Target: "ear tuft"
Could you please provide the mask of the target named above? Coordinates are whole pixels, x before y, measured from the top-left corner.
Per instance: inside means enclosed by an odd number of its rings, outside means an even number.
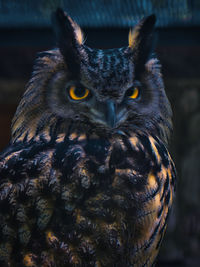
[[[68,18],[70,21],[74,29],[76,39],[79,45],[82,45],[84,42],[84,35],[79,25],[70,18],[72,17],[68,17]]]
[[[133,50],[134,56],[135,65],[138,67],[139,65],[142,68],[147,61],[152,49],[153,43],[153,37],[154,27],[156,20],[156,19],[155,15],[151,15],[141,20],[129,33],[129,48]]]
[[[52,15],[52,22],[57,41],[59,49],[64,58],[67,65],[70,71],[72,76],[77,76],[75,75],[79,73],[80,67],[80,55],[79,46],[82,44],[83,40],[83,35],[80,28],[62,9],[58,8]]]
[[[52,13],[52,22],[54,30],[54,31],[55,32],[57,39],[59,45],[61,41],[67,40],[69,44],[76,42],[80,45],[83,43],[83,34],[78,24],[72,20],[70,16],[69,16],[60,8],[59,8],[55,11],[57,12]]]
[[[140,40],[146,37],[148,37],[148,35],[153,33],[154,27],[156,20],[156,16],[153,14],[141,20],[134,28],[129,31],[129,39],[128,37],[129,43],[129,47],[133,49],[138,45]]]

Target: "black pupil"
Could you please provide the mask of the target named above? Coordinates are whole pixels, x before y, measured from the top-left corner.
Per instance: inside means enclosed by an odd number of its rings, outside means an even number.
[[[136,88],[131,88],[133,89],[129,89],[126,91],[126,95],[129,96],[130,96],[134,93],[135,89]]]
[[[83,97],[85,94],[85,90],[86,92],[85,88],[80,87],[76,87],[74,91],[75,95],[78,97]]]

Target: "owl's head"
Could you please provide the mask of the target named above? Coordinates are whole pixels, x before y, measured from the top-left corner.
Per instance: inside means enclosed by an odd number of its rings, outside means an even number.
[[[57,41],[58,49],[52,50],[47,52],[41,53],[36,62],[32,77],[15,115],[12,128],[13,140],[24,139],[29,140],[39,134],[51,131],[57,134],[71,127],[77,131],[92,132],[107,134],[111,134],[117,131],[129,132],[138,129],[157,135],[166,142],[169,136],[171,128],[171,109],[168,100],[166,96],[157,58],[151,58],[152,49],[153,33],[156,16],[152,15],[140,21],[129,34],[129,43],[127,47],[116,49],[103,50],[90,48],[84,44],[82,31],[76,23],[59,8],[53,15],[53,23]]]

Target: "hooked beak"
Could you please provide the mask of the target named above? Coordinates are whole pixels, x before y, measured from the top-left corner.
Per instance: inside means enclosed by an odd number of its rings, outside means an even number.
[[[124,108],[120,107],[120,105],[116,106],[116,104],[115,102],[111,100],[107,100],[106,102],[94,102],[93,107],[91,110],[92,116],[94,120],[99,122],[100,123],[108,126],[111,128],[115,128],[118,124],[123,122],[127,117],[127,110]]]
[[[110,126],[111,128],[115,127],[116,123],[116,110],[115,103],[113,101],[109,100],[108,100],[106,104],[106,121],[109,127]]]

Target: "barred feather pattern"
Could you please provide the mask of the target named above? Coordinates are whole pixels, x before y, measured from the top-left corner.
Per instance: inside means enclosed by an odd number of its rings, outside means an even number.
[[[64,266],[151,266],[155,260],[166,226],[169,211],[171,207],[175,183],[175,168],[170,156],[162,141],[156,137],[138,131],[131,134],[118,133],[107,139],[93,135],[88,135],[72,132],[66,134],[52,135],[48,139],[43,136],[38,137],[37,141],[33,140],[27,143],[19,141],[1,155],[0,168],[0,266],[39,266],[43,267]]]

